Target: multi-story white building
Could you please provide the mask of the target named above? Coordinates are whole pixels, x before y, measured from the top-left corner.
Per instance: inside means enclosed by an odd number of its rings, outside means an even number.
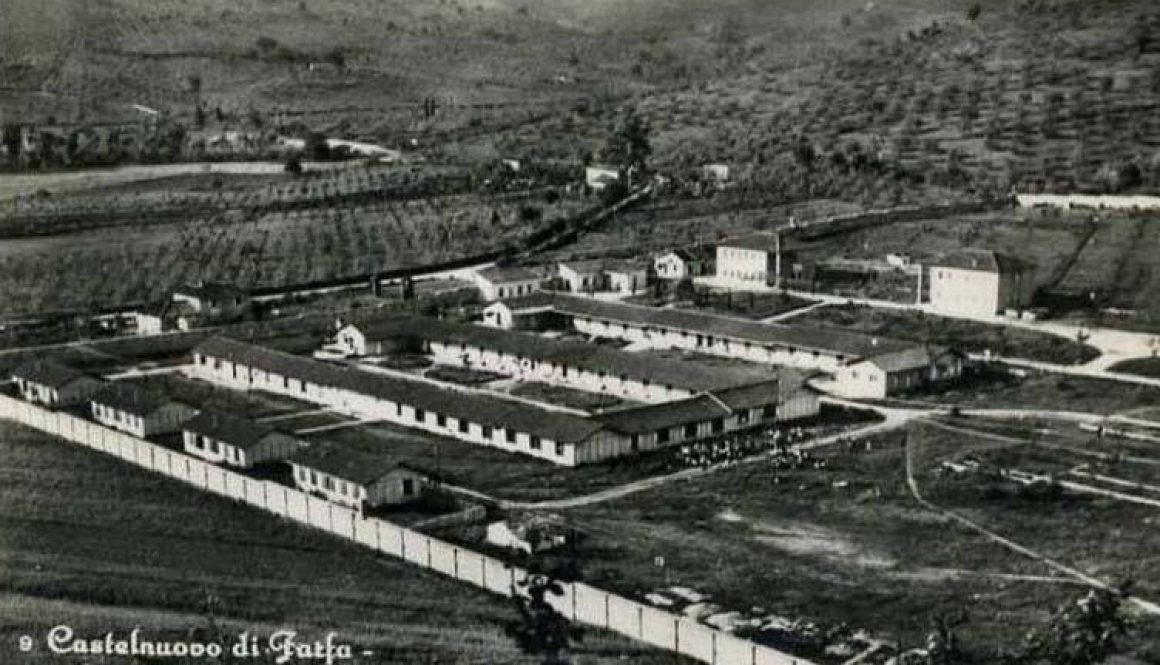
[[[1020,309],[1030,305],[1035,291],[1035,267],[1032,263],[1010,255],[988,250],[964,250],[933,263],[930,269],[930,302],[933,309],[943,313],[970,316],[992,316],[1011,308]]]
[[[774,283],[779,271],[780,237],[775,233],[757,234],[725,240],[718,244],[716,258],[716,275],[719,282],[746,285],[766,286]]]

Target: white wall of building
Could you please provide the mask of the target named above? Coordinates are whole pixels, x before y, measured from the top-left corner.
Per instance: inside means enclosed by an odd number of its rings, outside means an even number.
[[[994,315],[1002,309],[1000,298],[1000,277],[998,273],[936,266],[930,269],[930,304],[935,310],[949,313],[982,316]]]
[[[673,280],[680,280],[691,276],[689,267],[686,261],[676,254],[670,253],[659,256],[654,260],[654,270],[658,279]]]
[[[719,281],[747,284],[769,284],[773,279],[774,262],[769,251],[725,246],[717,246],[716,263],[716,275]]]
[[[521,381],[536,382],[647,403],[661,403],[693,397],[695,393],[685,388],[642,381],[625,376],[609,374],[602,375],[597,372],[534,359],[521,358],[476,346],[431,342],[432,359],[440,364],[495,372],[509,376]]]
[[[562,465],[571,465],[575,463],[574,445],[507,430],[501,427],[490,427],[474,422],[461,422],[457,419],[430,412],[418,413],[414,407],[344,390],[326,387],[238,365],[225,360],[217,360],[203,357],[195,357],[195,363],[183,370],[193,377],[237,390],[260,390],[285,395],[331,407],[340,412],[362,418],[380,420],[476,444],[493,446],[507,451],[529,455]]]
[[[827,353],[797,349],[788,346],[772,344],[764,345],[701,334],[613,322],[605,322],[575,315],[572,322],[576,330],[588,335],[621,339],[640,344],[648,348],[657,350],[680,349],[762,363],[832,372],[836,372],[843,359]]]
[[[173,404],[159,409],[145,417],[136,415],[93,402],[91,406],[93,416],[96,421],[115,429],[143,438],[151,436],[179,431],[182,424],[197,413],[195,409],[181,405]]]

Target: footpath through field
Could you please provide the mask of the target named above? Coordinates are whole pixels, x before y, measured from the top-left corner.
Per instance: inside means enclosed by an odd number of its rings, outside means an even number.
[[[914,499],[925,508],[942,515],[982,535],[990,540],[1027,557],[1041,562],[1050,568],[1095,588],[1116,593],[1120,592],[1101,580],[1020,544],[954,511],[941,507],[926,499],[921,492],[913,470],[913,445],[908,442],[905,447],[906,455],[906,472],[907,484]],[[1155,616],[1160,616],[1160,605],[1148,600],[1128,595],[1125,599],[1142,612]]]

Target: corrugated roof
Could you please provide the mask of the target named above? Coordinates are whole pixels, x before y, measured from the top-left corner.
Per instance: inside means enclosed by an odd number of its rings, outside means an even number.
[[[38,360],[23,364],[12,371],[12,377],[22,379],[40,385],[59,389],[79,380],[89,379],[95,381],[96,379],[77,369],[51,360]]]
[[[374,373],[350,367],[343,367],[215,336],[198,346],[195,353],[227,360],[280,375],[302,379],[321,386],[344,389],[478,424],[509,428],[556,441],[575,443],[583,441],[601,429],[599,423],[582,417],[532,406],[497,397],[439,386],[423,380]]]
[[[652,355],[628,352],[595,344],[551,339],[537,335],[421,317],[392,317],[354,325],[370,340],[381,340],[407,337],[450,344],[469,345],[540,362],[562,365],[617,377],[697,391],[714,390],[769,381],[778,375],[776,371],[768,367],[713,366],[689,361],[673,360]]]

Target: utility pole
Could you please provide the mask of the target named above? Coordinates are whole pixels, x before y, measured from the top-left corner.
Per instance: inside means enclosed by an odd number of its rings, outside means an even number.
[[[920,262],[917,266],[917,284],[915,300],[915,305],[922,305],[923,274],[923,267]]]
[[[774,286],[776,290],[780,291],[782,287],[782,260],[781,231],[775,229],[774,234],[775,271],[775,281]]]

